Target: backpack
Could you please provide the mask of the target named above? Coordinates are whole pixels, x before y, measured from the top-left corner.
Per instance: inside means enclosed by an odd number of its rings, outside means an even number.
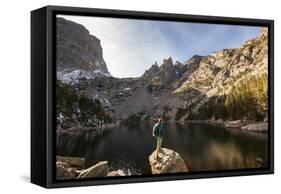
[[[158,124],[155,126],[155,136],[157,136],[158,137],[163,135],[163,124],[156,123]]]

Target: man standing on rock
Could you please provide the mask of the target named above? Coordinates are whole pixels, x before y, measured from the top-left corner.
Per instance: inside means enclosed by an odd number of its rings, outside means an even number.
[[[156,138],[157,142],[156,153],[156,159],[160,158],[161,156],[159,154],[161,148],[163,133],[164,128],[163,125],[163,121],[161,118],[157,120],[159,121],[154,125],[152,135]]]

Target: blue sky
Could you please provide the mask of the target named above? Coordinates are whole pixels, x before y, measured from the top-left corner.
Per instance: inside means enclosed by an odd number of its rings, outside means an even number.
[[[187,60],[194,55],[207,55],[213,52],[226,48],[236,48],[242,45],[244,41],[254,38],[259,35],[260,27],[225,25],[193,23],[143,20],[125,19],[78,16],[60,16],[83,25],[88,29],[90,33],[100,39],[103,50],[103,55],[108,68],[111,74],[116,77],[136,77],[142,75],[156,60],[159,66],[162,64],[162,60],[171,56],[174,62],[177,60],[183,62]]]

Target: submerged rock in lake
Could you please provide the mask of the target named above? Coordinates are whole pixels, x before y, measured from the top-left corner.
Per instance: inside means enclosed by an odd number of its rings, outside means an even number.
[[[184,172],[188,172],[189,171],[182,157],[176,152],[172,150],[166,148],[162,148],[159,154],[159,156],[157,160],[156,157],[156,151],[155,151],[149,156],[149,160],[151,168],[152,174],[172,173]]]

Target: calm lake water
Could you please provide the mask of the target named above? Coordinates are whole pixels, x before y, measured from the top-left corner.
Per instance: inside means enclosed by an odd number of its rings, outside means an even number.
[[[237,129],[226,129],[207,124],[193,124],[171,123],[165,123],[164,137],[162,147],[172,149],[180,154],[185,161],[190,171],[197,171],[244,168],[252,168],[264,166],[267,162],[267,152],[268,138],[266,133],[244,132]],[[148,158],[156,146],[156,142],[152,135],[152,131],[153,123],[145,123],[138,126],[128,126],[122,125],[115,128],[99,131],[90,131],[66,133],[57,133],[57,155],[77,157],[85,157],[86,161],[86,167],[90,166],[102,160],[107,160],[112,168],[131,168],[136,169],[138,173],[150,174],[150,168]]]

